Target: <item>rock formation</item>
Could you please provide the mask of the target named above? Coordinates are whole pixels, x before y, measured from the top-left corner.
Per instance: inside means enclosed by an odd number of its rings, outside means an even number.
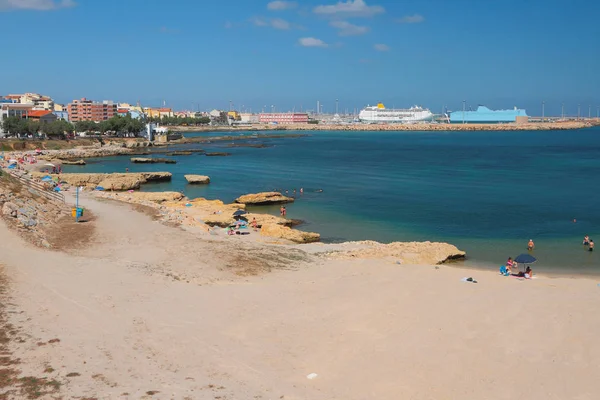
[[[158,163],[175,164],[178,162],[175,160],[164,158],[149,158],[135,157],[129,160],[133,163]]]
[[[86,165],[86,162],[82,159],[78,160],[57,160],[57,163],[65,165]]]
[[[251,194],[247,194],[240,197],[235,200],[236,203],[248,204],[257,205],[278,204],[289,203],[294,201],[294,199],[289,197],[284,196],[278,192],[260,192],[262,193]]]
[[[195,175],[191,174],[193,175],[184,175],[184,176],[188,183],[193,184],[206,184],[210,183],[210,177],[202,175]]]
[[[206,156],[230,156],[231,154],[232,153],[224,152],[211,152],[209,153],[205,153]]]
[[[388,244],[384,244],[372,241],[363,241],[361,242],[348,242],[340,245],[338,249],[327,254],[327,257],[339,259],[361,258],[362,259],[377,259],[388,258],[392,261],[407,265],[432,265],[441,264],[451,260],[464,259],[466,254],[453,245],[447,243],[431,242],[395,242]]]
[[[318,242],[320,239],[320,234],[316,233],[302,231],[290,228],[289,227],[277,224],[268,223],[263,225],[262,226],[260,232],[261,235],[270,237],[283,239],[291,241],[297,243],[305,243]]]
[[[145,202],[161,203],[168,202],[181,201],[185,197],[182,193],[178,192],[135,192],[131,193],[119,194],[116,198],[126,201],[141,204]]]
[[[168,172],[145,172],[143,173],[115,173],[111,174],[97,173],[65,173],[60,175],[61,181],[73,186],[82,186],[93,189],[98,186],[102,186],[106,190],[125,190],[138,189],[141,184],[153,181],[167,181],[171,179],[172,174]],[[36,172],[32,172],[33,177],[39,179],[47,174],[46,173]]]

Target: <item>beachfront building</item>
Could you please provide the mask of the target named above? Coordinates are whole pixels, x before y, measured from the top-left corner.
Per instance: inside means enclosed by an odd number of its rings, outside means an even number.
[[[254,124],[259,123],[259,117],[257,114],[247,113],[241,113],[240,116],[240,122],[244,124]]]
[[[68,113],[66,110],[66,106],[65,109],[60,111],[56,110],[52,112],[55,116],[56,114],[57,119],[67,121],[68,123],[69,119]]]
[[[32,112],[33,104],[31,103],[27,104],[15,103],[4,102],[0,104],[0,137],[4,137],[8,132],[4,132],[2,128],[2,123],[5,118],[12,117],[27,118],[28,114]]]
[[[171,108],[163,107],[158,108],[148,107],[144,107],[144,112],[148,118],[157,118],[159,119],[165,117],[172,117],[175,115],[174,114]]]
[[[33,104],[33,110],[47,110],[54,111],[54,102],[52,98],[48,96],[42,95],[35,93],[25,93],[23,94],[10,94],[4,97],[16,103],[27,104]]]
[[[84,121],[90,121],[99,122],[110,119],[117,114],[117,104],[112,101],[106,100],[102,102],[96,102],[83,98],[79,100],[75,100],[67,106],[68,112],[71,122]]]
[[[262,123],[288,124],[297,124],[308,123],[309,118],[307,113],[261,113],[259,116],[259,122]]]
[[[46,110],[33,110],[29,112],[28,111],[27,118],[29,119],[38,121],[42,123],[47,123],[56,121],[58,118],[52,111]]]

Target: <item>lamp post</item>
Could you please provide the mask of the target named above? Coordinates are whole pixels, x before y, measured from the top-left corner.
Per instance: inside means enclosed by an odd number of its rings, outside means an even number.
[[[565,117],[564,110],[564,102],[562,103],[561,112],[561,119],[563,119],[563,121]]]
[[[581,115],[580,110],[581,106],[582,105],[578,104],[578,113],[577,120],[581,119],[580,118],[580,113]]]
[[[467,101],[463,100],[463,109],[462,116],[463,124],[465,124],[465,112],[466,102]]]
[[[232,100],[229,100],[229,111],[232,111]]]
[[[591,105],[589,105],[588,115],[588,119],[591,119]]]
[[[338,99],[336,99],[336,114],[338,114]]]
[[[542,101],[542,122],[544,121],[545,113],[545,101]]]

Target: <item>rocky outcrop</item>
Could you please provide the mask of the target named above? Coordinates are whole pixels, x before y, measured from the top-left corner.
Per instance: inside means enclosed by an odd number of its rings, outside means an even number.
[[[392,261],[407,265],[435,265],[444,263],[451,260],[464,259],[467,254],[453,245],[447,243],[431,242],[395,242],[388,244],[384,244],[372,241],[365,241],[361,242],[348,242],[341,245],[340,248],[327,254],[327,257],[339,259],[349,259],[353,258],[370,259],[379,259],[388,258]]]
[[[231,154],[232,153],[224,152],[208,152],[204,154],[207,156],[230,156]]]
[[[210,183],[210,177],[202,175],[184,175],[184,176],[188,183],[193,184],[206,184]]]
[[[116,199],[121,199],[125,201],[141,204],[145,202],[161,203],[168,202],[181,201],[185,197],[182,193],[178,192],[132,192],[134,193],[129,193],[117,195]]]
[[[82,159],[78,160],[57,160],[58,163],[64,165],[86,165],[86,162]]]
[[[268,223],[261,226],[260,233],[261,235],[275,238],[288,240],[297,243],[307,243],[318,242],[320,239],[320,234],[316,233],[300,231],[289,227],[277,224]]]
[[[133,163],[158,163],[175,164],[178,162],[175,160],[164,158],[148,158],[134,157],[129,160]]]
[[[73,186],[81,186],[93,189],[98,186],[102,187],[106,190],[126,190],[137,189],[143,184],[154,181],[168,181],[172,179],[172,174],[168,172],[145,172],[143,173],[114,173],[110,174],[96,173],[65,173],[60,175],[61,181]],[[39,179],[47,174],[33,171],[32,176]]]
[[[247,194],[240,197],[235,200],[236,204],[237,203],[257,205],[280,204],[293,202],[295,200],[293,198],[287,197],[278,192],[260,192],[262,193],[251,194]]]
[[[250,222],[255,219],[258,226],[261,227],[268,224],[274,224],[292,227],[292,220],[268,214],[248,213],[243,216]]]
[[[44,197],[38,196],[35,192],[27,190],[20,182],[0,174],[0,202],[1,216],[9,227],[14,228],[22,236],[37,246],[52,247],[48,241],[48,236],[54,233],[57,221],[69,214],[69,207],[61,203],[50,201]]]

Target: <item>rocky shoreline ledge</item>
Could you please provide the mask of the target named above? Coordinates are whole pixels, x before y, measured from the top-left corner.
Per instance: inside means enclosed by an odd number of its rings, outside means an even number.
[[[341,260],[360,259],[384,259],[397,264],[410,265],[437,265],[466,258],[466,253],[455,246],[447,243],[429,242],[396,242],[385,244],[373,241],[347,242],[339,244],[322,244],[318,233],[300,231],[292,228],[293,221],[268,214],[248,213],[244,215],[249,221],[257,220],[258,233],[272,244],[298,244],[314,246],[309,251],[320,258]],[[214,234],[215,229],[226,227],[235,222],[232,214],[238,210],[245,210],[246,204],[226,204],[219,200],[210,200],[199,198],[191,200],[177,192],[143,192],[123,193],[95,192],[94,195],[99,198],[110,199],[132,204],[145,206],[155,210],[159,215],[159,219],[165,223],[188,228],[198,228],[206,234]]]

